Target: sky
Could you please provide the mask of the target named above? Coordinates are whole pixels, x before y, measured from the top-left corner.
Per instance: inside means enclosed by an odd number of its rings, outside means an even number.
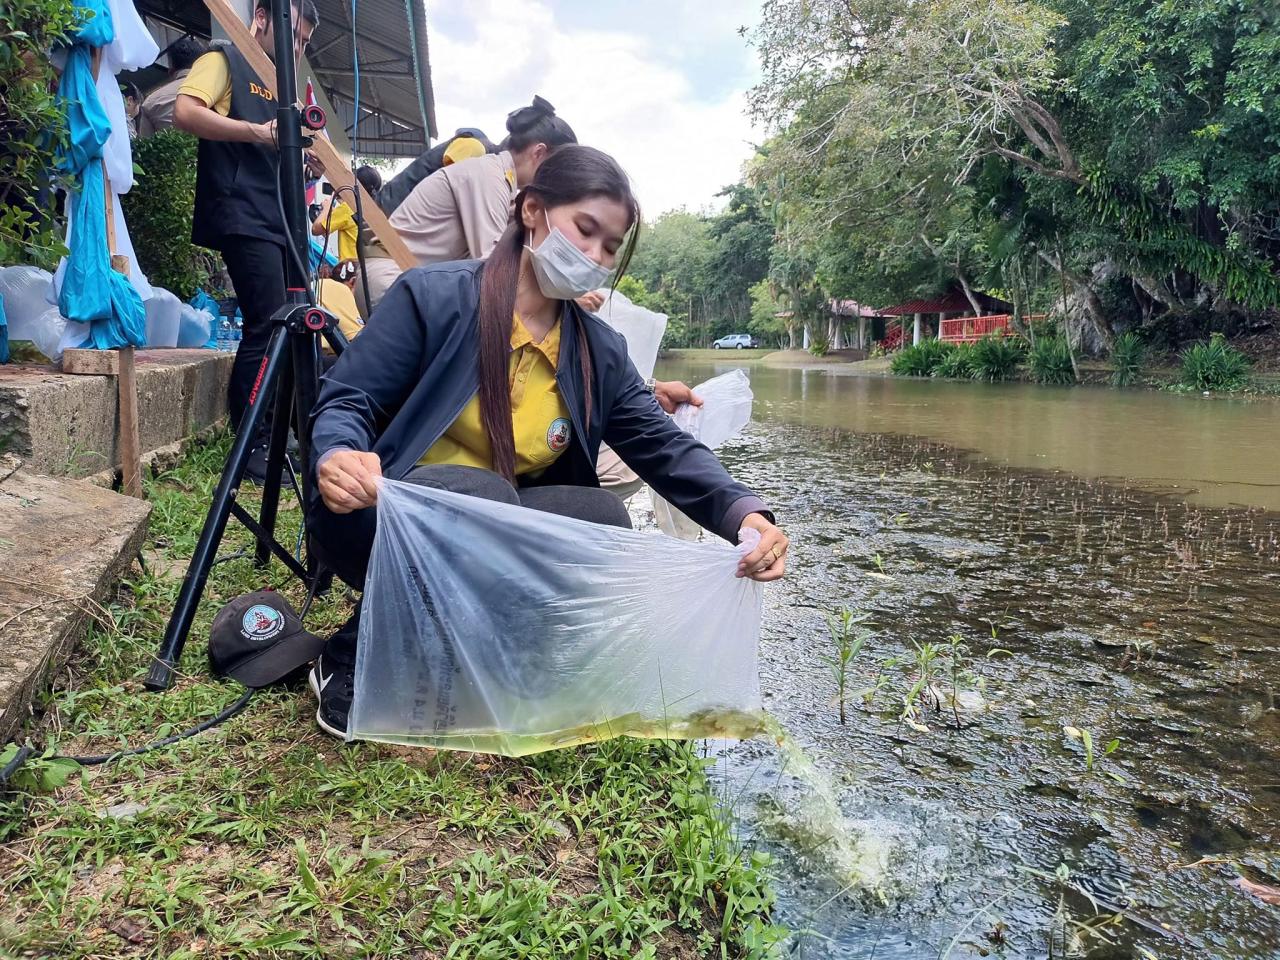
[[[540,94],[572,126],[580,141],[611,153],[631,175],[646,220],[682,206],[695,211],[723,206],[716,192],[741,178],[742,166],[762,137],[745,114],[746,92],[759,77],[755,54],[737,30],[757,23],[760,0],[426,0],[431,68],[440,137],[447,137],[459,126],[478,126],[496,142],[505,134],[505,115]]]

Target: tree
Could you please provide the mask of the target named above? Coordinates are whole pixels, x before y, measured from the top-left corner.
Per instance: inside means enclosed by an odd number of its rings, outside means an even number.
[[[954,280],[969,291],[977,280],[1012,292],[1019,304],[1044,303],[1053,285],[1069,289],[1067,317],[1079,333],[1105,345],[1112,335],[1116,292],[1126,282],[1144,317],[1205,302],[1220,310],[1263,310],[1280,305],[1280,231],[1274,217],[1280,194],[1273,154],[1280,139],[1280,47],[1275,6],[1262,0],[1186,0],[1178,4],[1153,4],[1146,0],[910,0],[771,0],[755,37],[765,68],[751,99],[758,118],[777,119],[779,133],[764,156],[762,180],[777,196],[780,218],[810,256],[824,288],[866,302]]]
[[[56,76],[49,60],[49,49],[68,41],[78,22],[75,4],[69,0],[7,0],[0,8],[0,215],[0,264],[30,263],[52,269],[64,249],[53,213],[54,190],[63,184],[55,165],[57,153],[66,139],[66,116],[52,91]]]

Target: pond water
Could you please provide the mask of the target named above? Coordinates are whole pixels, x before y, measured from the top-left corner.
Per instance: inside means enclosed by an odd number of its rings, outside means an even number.
[[[713,745],[715,777],[747,843],[773,855],[779,920],[795,931],[792,955],[817,958],[1042,957],[1280,958],[1280,909],[1235,886],[1239,879],[1280,886],[1280,452],[1277,404],[1098,389],[914,382],[751,365],[756,422],[721,453],[729,468],[775,506],[793,542],[789,580],[768,591],[760,660],[766,703],[792,741]],[[848,668],[845,724],[840,722],[826,614],[843,604],[864,615],[869,637]],[[657,374],[696,383],[733,367],[663,362]],[[921,680],[920,647],[933,658]]]

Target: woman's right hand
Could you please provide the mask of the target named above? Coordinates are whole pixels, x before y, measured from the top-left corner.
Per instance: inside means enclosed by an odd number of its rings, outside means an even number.
[[[335,514],[343,514],[376,505],[377,489],[376,482],[382,475],[379,455],[374,453],[349,450],[338,450],[323,457],[317,472],[318,489],[327,508]]]

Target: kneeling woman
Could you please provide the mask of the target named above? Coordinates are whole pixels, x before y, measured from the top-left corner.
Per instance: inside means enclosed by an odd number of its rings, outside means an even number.
[[[624,338],[573,300],[625,271],[639,227],[639,211],[625,174],[610,156],[586,146],[564,146],[543,162],[532,182],[516,196],[512,221],[488,260],[443,263],[408,271],[386,295],[360,336],[326,376],[311,420],[317,499],[310,511],[312,541],[326,564],[351,586],[362,589],[375,529],[376,479],[382,476],[601,523],[630,526],[622,501],[597,486],[595,466],[599,445],[605,441],[651,487],[705,528],[736,544],[742,527],[760,531],[760,544],[740,562],[739,575],[767,582],[783,576],[787,540],[760,499],[729,476],[712,452],[673,425],[629,360]],[[320,698],[317,721],[328,733],[344,736],[352,695],[358,613],[331,638],[312,672],[312,684]]]

